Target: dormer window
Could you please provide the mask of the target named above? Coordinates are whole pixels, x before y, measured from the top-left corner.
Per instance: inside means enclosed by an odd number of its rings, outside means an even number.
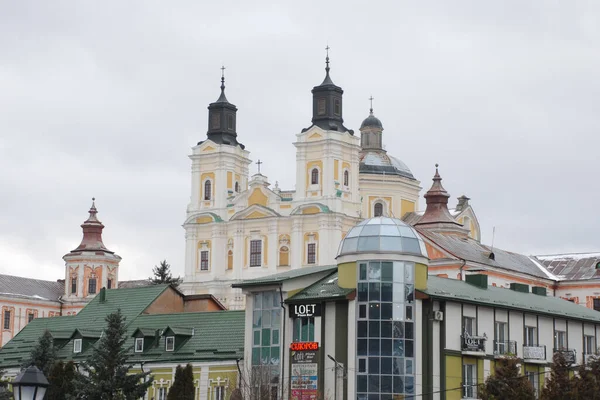
[[[74,344],[73,351],[75,353],[81,353],[82,351],[82,339],[74,339],[73,346]]]
[[[175,345],[175,337],[173,336],[167,336],[165,340],[165,350],[168,351],[174,351]]]
[[[135,338],[135,342],[134,351],[137,353],[143,352],[144,344],[144,338]]]
[[[319,98],[317,101],[317,114],[320,115],[325,115],[326,113],[326,99],[324,98]]]

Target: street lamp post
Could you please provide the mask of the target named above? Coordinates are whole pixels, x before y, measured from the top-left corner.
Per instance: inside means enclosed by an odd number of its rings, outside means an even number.
[[[23,371],[11,382],[13,389],[13,393],[15,400],[43,400],[49,383],[42,371],[33,365],[32,365]]]
[[[338,372],[337,374],[338,368],[342,368],[342,372],[343,370],[343,366],[340,365],[340,364],[335,358],[328,354],[327,357],[335,363],[334,376],[335,374],[334,383],[334,400],[337,400],[337,396],[338,376]]]

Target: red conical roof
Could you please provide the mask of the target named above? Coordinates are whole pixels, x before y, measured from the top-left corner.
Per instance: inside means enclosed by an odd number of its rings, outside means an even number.
[[[92,198],[93,202],[89,212],[89,217],[81,226],[83,230],[83,237],[79,246],[75,249],[71,251],[71,253],[85,251],[99,251],[112,254],[115,253],[108,250],[103,243],[102,238],[102,232],[104,225],[98,220],[96,215],[98,211],[95,206],[95,198]]]
[[[436,171],[433,180],[432,186],[424,196],[426,200],[427,207],[425,213],[415,225],[416,226],[431,224],[451,224],[457,226],[463,226],[455,221],[448,209],[448,199],[451,197],[441,184],[442,179],[438,171],[438,164],[436,164]]]

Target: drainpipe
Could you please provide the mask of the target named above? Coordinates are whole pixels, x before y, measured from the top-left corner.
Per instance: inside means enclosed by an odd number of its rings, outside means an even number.
[[[281,399],[284,399],[284,382],[285,360],[285,339],[286,329],[285,331],[286,323],[286,309],[284,305],[282,290],[282,286],[281,283],[279,287],[280,299],[280,304],[283,311],[282,320],[283,322],[281,339],[281,376],[280,380],[281,390]]]
[[[239,364],[242,359],[243,358],[238,358],[237,360],[236,358],[236,363],[238,371],[238,389],[242,390],[241,389],[242,371],[241,372],[240,364]]]
[[[466,260],[464,259],[462,259],[462,265],[461,265],[459,270],[460,272],[461,281],[464,280],[463,277],[463,269],[466,263]]]

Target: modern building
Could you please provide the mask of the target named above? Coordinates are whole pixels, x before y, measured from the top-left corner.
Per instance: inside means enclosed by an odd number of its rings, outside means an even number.
[[[600,330],[600,313],[548,295],[545,287],[532,287],[516,282],[505,288],[490,285],[486,274],[464,271],[464,280],[439,277],[428,273],[429,264],[426,240],[417,229],[398,219],[378,217],[362,221],[349,231],[339,247],[336,267],[309,267],[236,283],[246,296],[244,358],[247,370],[259,375],[270,374],[268,379],[263,381],[275,398],[392,399],[477,399],[477,388],[491,372],[498,358],[515,355],[521,360],[522,371],[537,391],[542,388],[554,351],[564,352],[575,367],[596,352]]]
[[[88,357],[102,336],[107,315],[120,309],[126,319],[128,340],[126,344],[133,373],[150,370],[155,379],[144,399],[165,400],[174,379],[175,367],[193,364],[197,400],[227,399],[238,384],[238,369],[236,361],[243,355],[244,315],[242,311],[224,311],[224,306],[210,295],[198,295],[186,296],[168,284],[142,287],[116,290],[101,289],[98,295],[78,313],[73,316],[34,319],[6,345],[0,351],[0,369],[5,370],[7,380],[12,379],[19,371],[23,362],[29,355],[38,338],[47,330],[52,334],[54,345],[58,347],[59,359],[79,363]]]
[[[104,287],[110,289],[134,287],[148,285],[148,280],[119,281],[118,273],[121,257],[108,249],[102,241],[102,233],[104,226],[97,218],[97,210],[93,199],[88,218],[82,225],[83,237],[79,246],[64,256],[65,268],[64,278],[56,281],[50,281],[0,274],[0,296],[1,324],[0,347],[4,345],[29,323],[37,318],[75,315]]]

